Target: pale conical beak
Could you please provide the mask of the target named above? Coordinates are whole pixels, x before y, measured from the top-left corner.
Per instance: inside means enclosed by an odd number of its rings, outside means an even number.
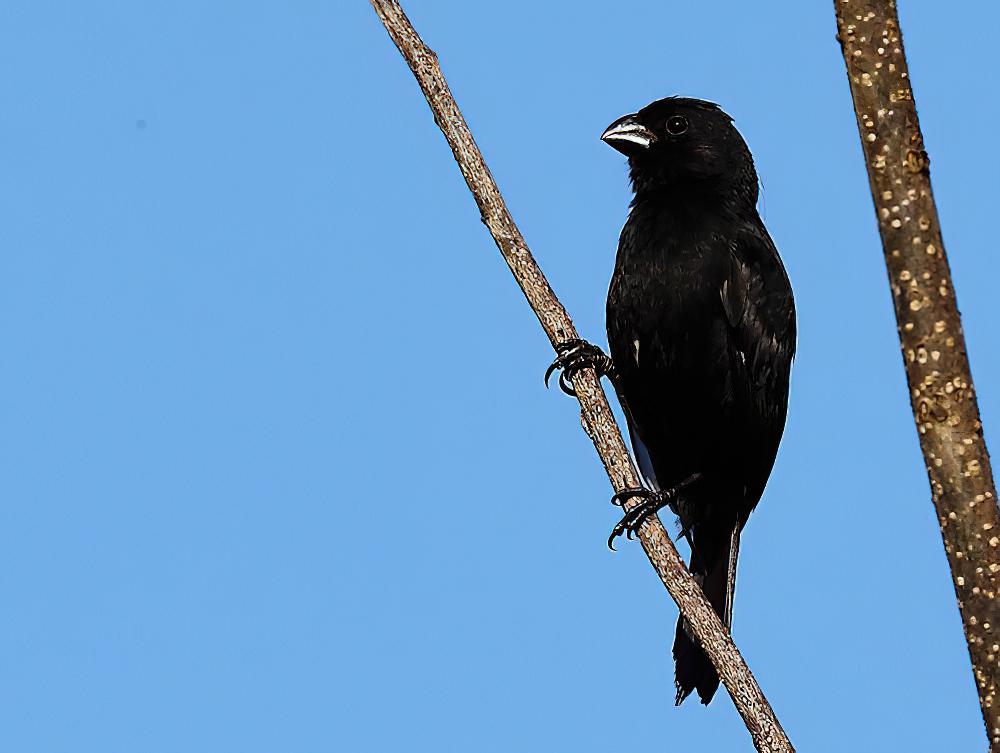
[[[604,132],[601,136],[601,140],[625,155],[632,155],[649,148],[656,140],[655,134],[639,122],[637,114],[629,114],[613,122]]]

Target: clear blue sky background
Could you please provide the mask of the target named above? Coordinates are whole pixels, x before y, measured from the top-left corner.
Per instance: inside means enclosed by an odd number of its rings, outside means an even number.
[[[0,24],[0,344],[0,749],[22,753],[346,751],[745,751],[751,746],[728,697],[674,709],[670,649],[675,609],[635,544],[611,555],[603,544],[616,515],[601,468],[578,423],[575,403],[540,385],[551,351],[486,232],[412,78],[365,1],[269,2],[11,2]],[[628,196],[623,159],[596,139],[609,121],[658,97],[679,92],[722,102],[751,144],[765,188],[766,219],[797,290],[800,334],[788,429],[770,486],[745,535],[734,635],[800,751],[983,750],[983,732],[957,611],[909,413],[890,300],[830,2],[720,3],[410,2],[411,18],[440,55],[456,95],[534,252],[584,334],[603,342],[603,300]],[[1000,364],[996,328],[996,174],[995,5],[967,2],[948,14],[904,2],[903,22],[939,203],[987,427],[1000,426]]]

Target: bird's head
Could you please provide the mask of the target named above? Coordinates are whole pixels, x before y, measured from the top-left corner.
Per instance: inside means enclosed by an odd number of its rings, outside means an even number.
[[[635,113],[621,117],[609,126],[601,136],[602,140],[629,158],[630,173],[637,200],[648,194],[664,193],[695,198],[702,197],[757,204],[757,177],[749,149],[728,115],[715,104],[697,99],[672,97],[655,101]]]

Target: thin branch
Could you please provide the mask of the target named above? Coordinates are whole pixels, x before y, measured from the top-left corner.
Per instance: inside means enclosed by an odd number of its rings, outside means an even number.
[[[482,218],[553,346],[578,336],[573,324],[537,265],[512,218],[440,70],[435,53],[424,45],[396,0],[371,0],[373,6],[416,78],[450,147],[480,210]],[[711,660],[749,730],[758,752],[790,753],[794,750],[756,681],[715,612],[690,574],[660,521],[653,515],[640,531],[639,539],[651,563]],[[615,419],[594,371],[587,369],[574,376],[573,385],[579,399],[584,426],[601,459],[614,489],[620,491],[640,485]]]
[[[991,750],[1000,752],[1000,703],[996,697],[1000,668],[996,629],[1000,627],[1000,601],[996,600],[1000,555],[1000,513],[953,286],[930,182],[929,163],[916,111],[895,3],[890,0],[834,0],[840,41],[844,55],[889,276],[911,402],[935,506],[959,604]]]

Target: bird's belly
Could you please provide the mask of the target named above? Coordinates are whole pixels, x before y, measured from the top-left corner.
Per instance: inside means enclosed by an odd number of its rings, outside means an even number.
[[[683,331],[659,332],[644,351],[641,336],[612,346],[612,356],[621,377],[621,389],[640,440],[647,450],[660,487],[673,485],[696,472],[711,477],[713,485],[726,487],[725,492],[740,496],[748,482],[742,469],[745,444],[766,441],[756,421],[747,421],[748,399],[745,387],[733,382],[737,377],[731,361],[731,350],[722,326],[690,326]]]

